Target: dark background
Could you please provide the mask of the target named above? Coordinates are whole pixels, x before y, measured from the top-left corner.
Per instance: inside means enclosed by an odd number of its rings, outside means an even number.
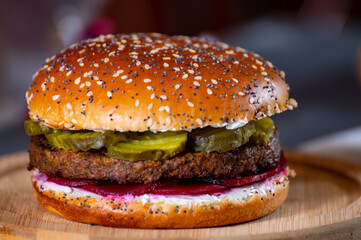
[[[292,148],[303,142],[314,138],[361,125],[361,44],[361,1],[343,0],[310,0],[282,1],[260,0],[247,1],[225,0],[135,0],[129,1],[77,0],[41,0],[37,1],[19,0],[4,2],[0,10],[0,154],[28,149],[28,139],[24,133],[23,122],[27,115],[24,94],[31,82],[32,76],[44,62],[46,58],[55,54],[72,43],[82,39],[108,33],[157,32],[170,34],[201,35],[219,40],[257,52],[280,69],[286,71],[286,79],[291,87],[291,96],[298,100],[300,108],[273,117],[281,131],[281,139],[284,146]]]

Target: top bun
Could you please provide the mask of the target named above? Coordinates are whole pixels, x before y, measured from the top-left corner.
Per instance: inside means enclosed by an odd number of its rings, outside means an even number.
[[[30,118],[39,121],[48,126],[55,128],[79,130],[79,129],[129,131],[141,131],[187,130],[208,126],[233,128],[242,126],[251,120],[273,115],[282,111],[296,107],[297,103],[289,98],[288,87],[284,79],[284,73],[278,70],[268,61],[263,60],[260,56],[238,47],[231,47],[226,43],[210,41],[204,38],[180,36],[170,36],[152,33],[138,33],[127,35],[111,35],[101,36],[72,45],[47,61],[34,76],[32,84],[26,95]]]

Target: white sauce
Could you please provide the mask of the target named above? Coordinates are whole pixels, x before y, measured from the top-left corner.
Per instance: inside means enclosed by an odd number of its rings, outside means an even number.
[[[261,195],[265,195],[273,192],[276,181],[283,181],[287,176],[288,170],[284,170],[284,171],[264,181],[237,188],[233,188],[218,195],[212,195],[206,194],[193,196],[191,195],[166,195],[146,194],[139,196],[128,195],[122,196],[109,196],[106,198],[111,198],[117,200],[130,202],[133,201],[140,201],[144,204],[149,203],[158,203],[175,204],[190,207],[194,204],[210,204],[215,202],[219,202],[223,200],[236,201],[244,201],[248,199],[256,193]],[[41,184],[44,191],[48,190],[66,193],[68,198],[81,197],[105,198],[100,195],[77,188],[75,188],[59,185],[52,182],[48,182],[45,174],[41,174],[36,169],[32,179],[37,181],[37,187]]]

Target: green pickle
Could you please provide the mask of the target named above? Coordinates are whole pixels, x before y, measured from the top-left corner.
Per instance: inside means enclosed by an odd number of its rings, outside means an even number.
[[[169,132],[153,133],[149,132],[141,134],[133,134],[133,139],[129,141],[125,142],[121,142],[114,145],[108,147],[107,156],[109,157],[120,158],[120,159],[133,161],[138,160],[161,160],[169,158],[183,151],[185,147],[187,139],[187,132],[181,131],[174,132],[168,131]]]
[[[64,132],[48,134],[45,135],[51,145],[59,149],[71,150],[76,152],[79,151],[87,151],[91,149],[99,149],[103,147],[108,147],[120,141],[126,141],[127,137],[123,134],[119,134],[108,131],[103,132],[87,131],[78,131],[74,132],[68,131],[62,131]]]
[[[24,125],[25,131],[28,136],[38,135],[43,134],[50,133],[54,130],[50,128],[43,125],[39,125],[39,123],[35,121],[31,120],[26,120],[24,123]]]
[[[204,152],[208,153],[213,152],[224,152],[232,150],[248,142],[251,135],[256,132],[254,123],[251,122],[244,126],[240,128],[229,130],[225,128],[214,128],[208,127],[201,129],[197,129],[191,132],[189,145],[196,152]]]
[[[276,128],[273,122],[273,120],[267,117],[259,120],[255,121],[254,121],[256,129],[256,132],[251,136],[250,141],[251,142],[255,144],[267,146],[271,140],[272,140],[276,130]]]
[[[208,127],[201,129],[197,129],[193,131],[189,134],[189,142],[188,144],[191,149],[196,152],[204,152],[208,153],[213,152],[226,152],[232,150],[241,146],[250,141],[253,143],[258,144],[267,145],[274,135],[275,127],[272,120],[269,118],[263,118],[263,119],[255,121],[250,122],[244,126],[236,129],[229,130],[225,128],[216,128]]]
[[[261,145],[267,145],[272,139],[276,129],[273,121],[269,118],[262,118],[264,119],[250,122],[244,126],[236,129],[229,130],[225,128],[216,128],[208,127],[200,129],[196,129],[188,133],[184,131],[171,131],[155,133],[149,132],[137,133],[139,132],[131,132],[121,133],[110,131],[101,131],[103,132],[81,130],[77,131],[55,129],[41,125],[37,121],[27,120],[24,123],[26,134],[30,136],[44,134],[48,140],[50,145],[56,148],[75,151],[86,151],[93,149],[107,148],[107,156],[131,161],[142,160],[161,160],[170,158],[183,151],[186,147],[193,152],[203,152],[207,153],[214,152],[226,152],[235,149],[248,142]]]

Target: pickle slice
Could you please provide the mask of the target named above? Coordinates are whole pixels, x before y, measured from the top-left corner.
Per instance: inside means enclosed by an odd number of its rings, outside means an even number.
[[[229,130],[225,128],[214,128],[208,127],[201,129],[197,129],[191,132],[190,137],[189,143],[191,148],[196,152],[204,152],[208,153],[213,152],[224,152],[232,150],[248,142],[251,135],[256,132],[254,123],[252,121],[246,125],[240,128]]]
[[[103,147],[107,147],[121,141],[126,141],[126,137],[124,134],[120,134],[109,132],[80,131],[74,132],[68,131],[64,131],[64,132],[48,134],[45,135],[49,142],[52,146],[59,149],[72,150],[76,152],[81,151],[87,151],[90,149],[99,149]]]
[[[267,117],[262,119],[255,121],[254,122],[256,128],[256,132],[251,136],[250,141],[255,144],[267,146],[274,136],[276,128],[272,119]]]
[[[24,125],[25,131],[28,136],[38,135],[42,134],[51,133],[52,131],[52,129],[48,127],[42,125],[41,127],[38,122],[31,120],[26,120],[24,123]]]
[[[141,134],[137,136],[132,136],[135,138],[126,142],[121,142],[114,145],[108,147],[107,156],[121,159],[126,160],[134,161],[139,160],[161,160],[169,158],[183,151],[187,140],[187,132],[181,131],[176,132],[172,132],[154,133],[149,132]]]

